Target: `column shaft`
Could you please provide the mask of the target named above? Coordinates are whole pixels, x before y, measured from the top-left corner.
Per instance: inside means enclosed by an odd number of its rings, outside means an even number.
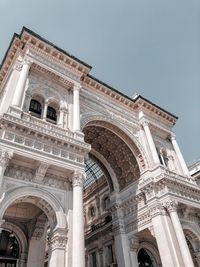
[[[172,136],[171,138],[172,144],[176,153],[177,156],[181,165],[182,170],[184,175],[190,176],[188,175],[190,175],[186,164],[182,154],[179,147],[177,142],[175,136]]]
[[[153,160],[155,164],[159,164],[160,163],[156,148],[154,142],[151,132],[149,128],[149,126],[147,122],[146,121],[143,125],[144,129],[148,142],[151,152]]]
[[[172,222],[176,235],[180,248],[182,255],[183,260],[185,265],[183,266],[188,267],[194,267],[194,266],[190,252],[186,240],[181,224],[177,213],[174,209],[173,211],[170,212],[170,215]]]
[[[85,267],[85,257],[84,236],[84,227],[83,206],[83,174],[78,173],[80,174],[75,174],[73,181],[73,232],[72,253],[72,267]]]
[[[29,71],[31,65],[29,61],[25,61],[23,64],[19,79],[15,90],[12,102],[12,105],[21,108],[22,104],[23,97],[24,95],[25,87]]]
[[[161,214],[156,214],[152,219],[153,229],[154,233],[157,243],[163,267],[177,267],[177,265],[173,249],[171,246],[169,237],[167,232],[166,229],[163,217]]]
[[[78,86],[74,86],[73,95],[73,130],[76,131],[80,131],[80,111],[79,94],[80,88]]]

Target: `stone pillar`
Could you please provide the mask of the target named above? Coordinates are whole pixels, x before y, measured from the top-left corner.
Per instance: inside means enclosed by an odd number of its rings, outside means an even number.
[[[57,266],[61,267],[65,267],[65,258],[67,239],[66,234],[66,230],[64,229],[55,229],[52,234],[51,236],[50,243],[50,254],[48,267],[57,267]]]
[[[63,109],[64,114],[63,115],[63,128],[66,129],[68,128],[68,110],[67,109]]]
[[[12,155],[12,152],[9,152],[3,149],[0,149],[0,198],[3,192],[3,191],[4,175],[5,171],[10,159],[11,159]]]
[[[118,266],[123,267],[131,267],[130,258],[128,239],[126,234],[125,229],[123,217],[123,211],[121,206],[117,204],[114,209],[112,215],[113,213],[113,228],[115,248],[115,252]]]
[[[144,123],[143,121],[143,125],[142,123],[146,136],[151,152],[154,163],[154,164],[158,164],[160,163],[157,151],[155,145],[151,132],[149,127],[149,123],[146,121]]]
[[[48,103],[49,102],[45,101],[44,107],[42,115],[42,119],[45,120],[46,120],[47,114]]]
[[[68,97],[69,98],[68,101],[69,102],[68,107],[68,125],[67,129],[68,127],[72,132],[73,130],[73,96],[71,91],[70,90]]]
[[[57,123],[58,126],[63,127],[64,119],[64,110],[62,107],[59,112],[59,119]]]
[[[175,152],[177,156],[179,161],[184,175],[189,176],[190,176],[188,169],[182,154],[180,150],[179,146],[176,140],[176,137],[173,133],[171,136],[171,141]]]
[[[23,63],[23,64],[19,79],[15,90],[12,102],[12,105],[17,107],[21,109],[23,97],[24,95],[25,87],[29,72],[31,65],[31,61],[27,59],[25,59]]]
[[[139,245],[139,241],[137,236],[133,235],[135,236],[132,236],[129,240],[130,253],[131,263],[131,267],[136,267],[140,266],[138,264],[137,254],[137,250]]]
[[[74,85],[73,92],[73,130],[76,131],[80,131],[80,108],[79,97],[80,87],[81,89],[80,85]]]
[[[85,178],[85,173],[81,172],[77,172],[75,171],[72,182],[73,188],[73,231],[72,252],[72,267],[85,267],[85,255],[84,236],[84,225],[83,204],[83,182]]]
[[[30,92],[26,92],[25,97],[24,106],[23,110],[28,113],[29,111],[30,104],[31,98],[32,96]]]
[[[171,219],[175,232],[178,242],[181,252],[184,264],[184,267],[194,267],[194,265],[186,240],[181,224],[177,213],[177,204],[174,202],[176,201],[170,201],[165,204],[170,215]]]
[[[177,265],[177,263],[173,248],[171,245],[170,238],[168,231],[167,231],[163,215],[163,211],[165,213],[162,206],[158,205],[150,208],[150,213],[152,221],[153,229],[153,235],[155,236],[157,243],[159,252],[163,267],[184,267],[180,265]]]

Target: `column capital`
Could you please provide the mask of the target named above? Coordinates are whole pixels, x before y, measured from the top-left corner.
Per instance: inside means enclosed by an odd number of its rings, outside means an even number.
[[[66,248],[67,240],[67,235],[65,230],[63,229],[57,229],[52,233],[49,243],[50,241],[50,246],[51,250],[60,249],[64,249]]]
[[[73,91],[74,90],[80,91],[82,87],[81,84],[77,84],[75,83],[73,87]]]
[[[81,186],[82,187],[84,182],[86,178],[86,174],[83,172],[74,171],[72,179],[72,183],[73,187],[77,186]]]
[[[131,251],[137,251],[137,250],[139,246],[139,239],[137,235],[134,235],[130,237],[129,240],[129,246]]]
[[[33,62],[33,60],[29,58],[25,57],[23,60],[22,64],[25,65],[31,66]]]
[[[178,204],[175,200],[170,200],[172,201],[167,201],[165,204],[165,206],[167,209],[169,213],[174,212],[178,211],[177,210]]]
[[[171,140],[176,140],[176,136],[175,133],[172,132],[171,135]]]
[[[150,122],[146,119],[143,119],[140,124],[141,127],[142,125],[143,129],[146,125],[147,126],[149,127]]]
[[[13,154],[13,152],[2,149],[0,149],[0,165],[3,166],[7,166],[7,163],[8,165],[10,159],[12,158]]]

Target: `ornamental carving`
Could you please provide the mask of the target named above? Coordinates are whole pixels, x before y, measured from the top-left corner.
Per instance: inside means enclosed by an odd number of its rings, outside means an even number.
[[[75,171],[72,179],[72,183],[73,187],[78,186],[83,187],[83,184],[86,178],[86,174],[82,172],[77,172]]]
[[[31,181],[33,180],[34,172],[32,169],[27,168],[20,166],[16,165],[12,165],[12,166],[7,167],[5,172],[5,176],[6,176],[18,179],[27,181]]]
[[[135,235],[129,238],[129,246],[131,251],[137,251],[137,250],[139,246],[139,238]]]
[[[64,235],[63,235],[56,234],[52,236],[50,242],[50,246],[51,250],[60,249],[65,249],[66,247],[67,241],[67,237]]]
[[[165,203],[165,205],[168,211],[171,212],[176,212],[177,211],[178,203],[177,202],[173,200],[174,201],[169,201]]]
[[[13,154],[12,152],[4,150],[5,149],[0,149],[0,165],[2,166],[6,166],[11,158],[12,158]]]

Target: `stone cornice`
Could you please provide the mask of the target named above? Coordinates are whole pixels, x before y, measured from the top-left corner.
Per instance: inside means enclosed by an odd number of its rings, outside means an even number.
[[[173,116],[173,115],[147,100],[141,96],[137,96],[132,99],[106,84],[89,75],[88,74],[91,69],[90,66],[82,62],[76,58],[68,54],[41,37],[27,29],[24,27],[20,35],[21,36],[15,36],[7,53],[1,67],[0,74],[0,87],[2,87],[2,82],[6,80],[5,77],[9,71],[10,66],[12,65],[16,56],[17,51],[22,53],[22,54],[30,48],[36,52],[44,55],[46,59],[50,60],[52,63],[55,62],[59,65],[67,69],[76,76],[80,78],[82,86],[87,88],[89,90],[95,91],[99,94],[103,95],[113,101],[119,103],[130,110],[136,111],[143,110],[147,111],[155,116],[159,117],[165,122],[171,125],[175,124],[177,117]]]

